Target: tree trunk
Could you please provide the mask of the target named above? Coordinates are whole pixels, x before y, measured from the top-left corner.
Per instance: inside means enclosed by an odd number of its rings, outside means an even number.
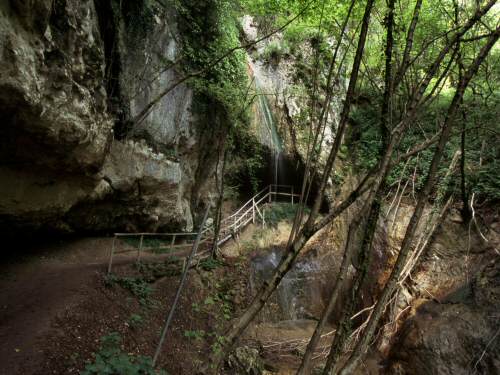
[[[317,223],[311,228],[303,227],[290,246],[286,250],[278,266],[269,280],[265,281],[255,296],[250,305],[244,313],[232,326],[225,336],[225,343],[221,351],[212,355],[210,359],[210,368],[206,369],[205,373],[216,373],[220,365],[220,361],[226,356],[239,337],[261,309],[279,284],[282,279],[291,268],[300,251],[310,238],[318,231],[332,221],[345,210],[362,195],[367,183],[369,180],[368,175],[347,198],[332,209],[327,218]]]
[[[462,203],[461,215],[465,225],[469,224],[471,217],[471,211],[469,205],[469,201],[466,186],[466,174],[465,170],[466,152],[465,154],[466,146],[466,112],[463,106],[463,98],[460,104],[461,104],[462,123],[461,144],[460,175],[460,184]],[[462,43],[458,43],[457,50],[458,78],[458,82],[461,82],[465,70],[460,45]],[[455,25],[459,24],[460,15],[458,2],[455,0],[453,2],[454,7]]]
[[[461,192],[462,204],[461,215],[463,219],[465,225],[468,225],[472,217],[471,210],[469,204],[469,195],[467,191],[466,182],[466,173],[465,169],[466,159],[466,114],[464,109],[462,109],[462,120],[461,147],[460,172],[461,180]]]
[[[372,195],[371,201],[366,202],[364,207],[350,225],[346,244],[342,262],[335,284],[327,305],[323,311],[321,317],[309,342],[297,375],[304,375],[311,373],[311,360],[326,324],[335,306],[347,275],[348,270],[355,247],[356,234],[365,214],[370,212],[369,216],[372,216],[374,207],[372,204],[374,196]],[[390,103],[392,91],[392,73],[391,69],[392,65],[393,26],[394,20],[394,4],[395,0],[390,0],[389,5],[389,11],[387,21],[387,33],[386,60],[385,89],[383,100],[381,128],[383,143],[381,150],[383,156],[383,154],[388,145],[390,133],[389,127],[390,121]],[[343,331],[345,327],[344,320],[337,329],[335,337],[338,337],[339,330]],[[370,223],[365,223],[363,231],[365,236],[369,236],[366,230],[370,225]],[[360,253],[359,259],[365,259],[365,254]],[[361,251],[366,250],[364,244]],[[325,374],[328,370],[325,366]]]
[[[333,340],[324,370],[323,374],[328,375],[338,360],[341,354],[350,330],[350,317],[352,314],[364,283],[368,271],[370,255],[374,236],[376,231],[378,218],[380,214],[382,197],[386,187],[384,175],[375,195],[372,195],[373,199],[367,203],[369,213],[368,218],[362,230],[363,236],[361,247],[359,251],[357,273],[354,280],[351,297],[344,308],[344,312]],[[382,159],[390,141],[391,115],[392,115],[391,106],[393,87],[392,64],[393,44],[394,16],[395,0],[389,0],[386,21],[387,32],[386,37],[385,60],[384,92],[381,110],[381,118],[380,125],[382,137],[382,146],[380,152],[380,158]]]
[[[314,332],[308,344],[300,367],[296,375],[306,375],[311,373],[311,363],[312,357],[328,320],[335,306],[347,275],[354,251],[355,247],[356,237],[360,221],[364,216],[362,211],[357,215],[355,220],[350,224],[341,265],[337,276],[334,288],[331,294],[327,305],[323,310],[320,319],[317,324]]]
[[[344,307],[342,316],[337,328],[323,372],[323,375],[327,375],[335,371],[334,366],[337,362],[345,346],[351,327],[351,318],[359,296],[369,268],[370,254],[372,249],[373,241],[377,226],[378,219],[380,215],[381,205],[379,200],[375,199],[372,204],[367,222],[363,229],[363,235],[362,242],[358,257],[358,262],[357,267],[358,273],[353,283],[351,295]]]
[[[221,352],[211,358],[211,371],[217,371],[220,365],[220,361],[227,355],[241,334],[262,308],[268,299],[277,287],[282,279],[291,268],[300,251],[308,240],[316,231],[315,220],[319,212],[320,205],[323,200],[328,179],[332,169],[340,146],[347,123],[358,75],[368,30],[370,15],[374,0],[367,0],[363,21],[348,88],[337,133],[327,161],[320,188],[309,217],[302,229],[298,232],[297,236],[286,249],[284,254],[279,264],[271,278],[264,283],[243,315],[238,319],[225,336],[225,342]],[[342,207],[342,204],[337,207]]]
[[[223,154],[223,158],[222,162],[220,179],[218,191],[219,195],[218,197],[216,211],[214,227],[214,231],[212,249],[212,257],[215,258],[217,257],[218,243],[220,231],[220,227],[222,219],[222,208],[224,197],[224,177],[226,161],[228,153],[228,149],[224,140],[222,143]],[[216,178],[217,176],[217,170],[216,172]],[[217,177],[216,182],[217,184]]]
[[[422,0],[417,0],[414,9],[412,19],[410,25],[408,29],[403,57],[401,64],[396,74],[394,81],[394,88],[396,88],[400,83],[404,75],[408,68],[410,61],[410,54],[412,50],[413,45],[414,33],[417,25],[422,4]]]
[[[341,144],[343,140],[343,136],[348,123],[348,119],[354,94],[366,40],[371,12],[374,0],[367,0],[360,34],[355,56],[351,72],[348,88],[336,135],[327,161],[320,185],[319,192],[307,221],[305,225],[311,228],[317,216],[325,193],[328,180],[332,170]]]

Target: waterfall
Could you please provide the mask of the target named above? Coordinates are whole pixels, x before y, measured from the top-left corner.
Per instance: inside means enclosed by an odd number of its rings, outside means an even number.
[[[280,180],[280,166],[282,158],[282,154],[283,148],[281,140],[278,133],[275,119],[271,109],[269,100],[267,96],[268,94],[262,89],[257,76],[254,76],[255,87],[257,98],[258,96],[257,108],[259,116],[258,119],[258,125],[261,141],[264,144],[270,148],[274,155],[273,159],[274,159],[272,167],[273,169],[273,184],[279,184]]]

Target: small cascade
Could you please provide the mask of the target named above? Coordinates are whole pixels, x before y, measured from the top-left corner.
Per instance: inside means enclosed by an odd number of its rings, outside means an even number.
[[[264,321],[273,322],[287,320],[297,320],[310,318],[313,305],[321,305],[321,297],[319,293],[321,283],[319,275],[321,268],[321,264],[315,259],[309,259],[305,258],[298,261],[282,280],[272,299],[271,305],[275,305],[278,309],[264,309],[263,314]],[[282,254],[278,249],[274,249],[267,253],[259,255],[253,258],[251,262],[250,286],[254,293],[260,285],[272,275],[275,269],[279,264]]]

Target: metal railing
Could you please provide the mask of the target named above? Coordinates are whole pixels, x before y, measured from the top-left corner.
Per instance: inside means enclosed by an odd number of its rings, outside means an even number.
[[[111,272],[114,256],[121,254],[136,253],[136,261],[140,261],[141,257],[144,252],[161,252],[169,254],[170,256],[182,254],[191,247],[198,233],[194,232],[180,232],[178,233],[115,233],[110,250],[110,256],[108,266],[108,273]],[[295,194],[293,186],[272,184],[259,192],[250,199],[231,215],[221,220],[220,228],[217,245],[220,246],[232,238],[251,222],[256,223],[258,219],[265,226],[265,211],[259,207],[277,200],[281,197],[293,204],[300,198],[300,194]],[[208,242],[213,243],[214,239],[213,228],[208,226],[202,230],[201,235],[200,245]],[[124,246],[127,239],[139,242],[134,245]],[[156,242],[152,246],[150,242],[154,239]],[[174,250],[179,250],[178,254]]]

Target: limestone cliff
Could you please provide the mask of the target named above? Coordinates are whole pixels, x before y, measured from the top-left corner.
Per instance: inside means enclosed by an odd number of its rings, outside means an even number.
[[[2,121],[0,132],[0,226],[3,232],[24,228],[64,232],[85,231],[180,229],[190,230],[193,225],[193,210],[206,203],[210,193],[209,182],[219,155],[214,139],[225,129],[214,125],[208,132],[195,125],[199,119],[192,114],[193,92],[187,85],[180,85],[160,102],[143,122],[132,129],[127,128],[128,120],[136,114],[168,84],[178,79],[181,73],[175,69],[164,69],[179,57],[179,36],[176,30],[176,16],[173,9],[140,1],[60,0],[5,0],[0,3],[0,114]]]

